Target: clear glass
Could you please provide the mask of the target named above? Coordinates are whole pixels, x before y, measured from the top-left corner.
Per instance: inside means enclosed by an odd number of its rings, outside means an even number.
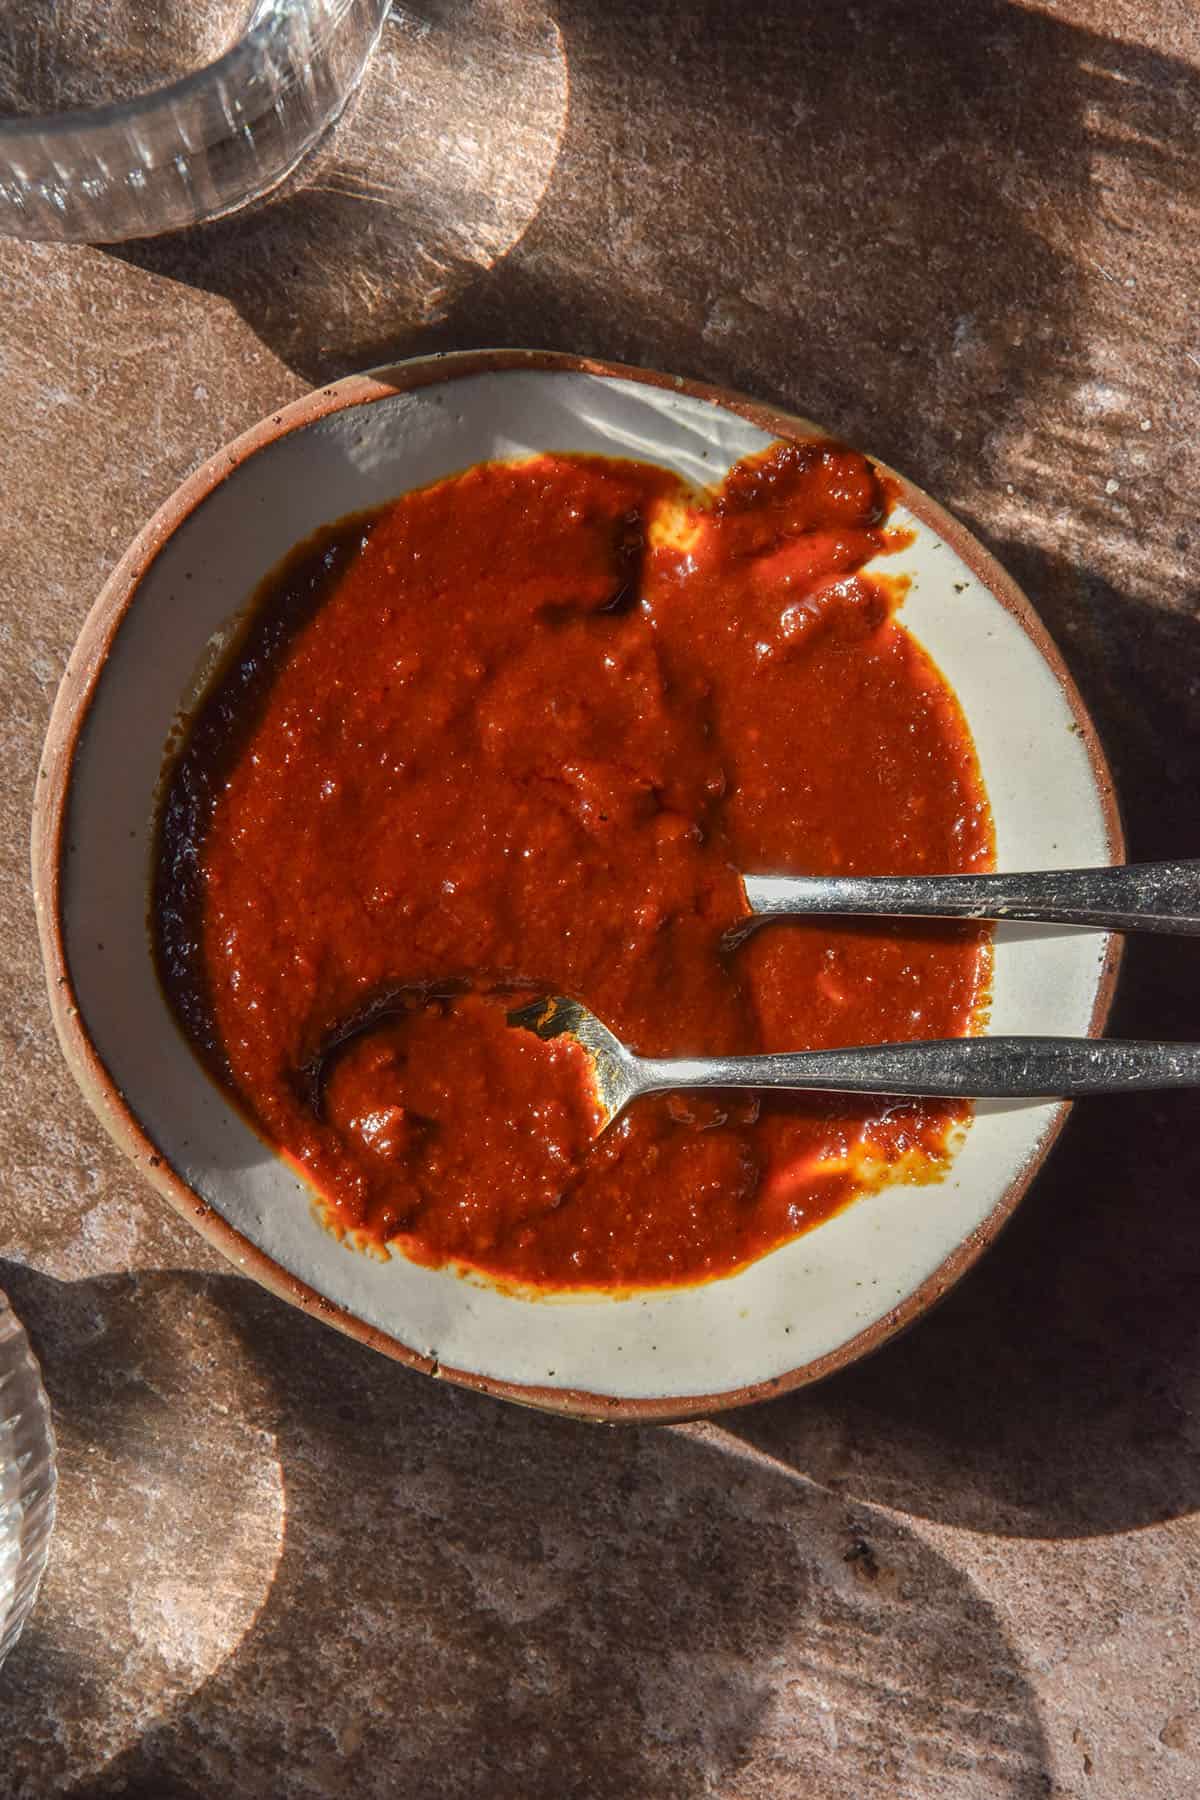
[[[49,1409],[39,1373],[24,1330],[0,1292],[0,1665],[15,1643],[32,1606],[46,1564],[55,1511],[55,1447]]]
[[[213,1],[201,8],[192,0],[0,0],[0,234],[49,241],[111,242],[157,234],[230,212],[276,187],[336,119],[363,75],[389,9],[389,0],[260,0],[252,9],[242,0]],[[241,36],[205,67],[223,34],[241,28]]]

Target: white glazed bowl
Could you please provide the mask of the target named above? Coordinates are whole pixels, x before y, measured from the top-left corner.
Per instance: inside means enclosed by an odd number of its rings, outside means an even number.
[[[168,735],[198,667],[262,577],[312,529],[483,459],[551,449],[649,458],[705,483],[775,437],[816,435],[818,428],[762,405],[675,378],[547,354],[501,351],[425,359],[337,383],[272,416],[206,464],[167,502],[132,546],[94,606],[63,681],[48,736],[34,824],[35,891],[51,997],[62,1046],[84,1092],[116,1139],[174,1205],[249,1274],[411,1365],[533,1404],[596,1417],[677,1418],[774,1394],[843,1366],[919,1315],[973,1262],[1013,1210],[1062,1124],[1066,1106],[1040,1103],[984,1105],[943,1183],[883,1189],[730,1278],[670,1293],[531,1301],[397,1257],[383,1263],[341,1246],[317,1222],[306,1189],[260,1141],[203,1072],[175,1026],[156,981],[145,927],[154,801]],[[900,477],[901,500],[893,521],[913,527],[913,547],[887,559],[888,572],[912,577],[901,616],[955,688],[972,730],[994,815],[999,868],[1056,868],[1122,861],[1123,850],[1107,767],[1077,693],[1030,605],[974,538]],[[1084,1034],[1102,1030],[1115,974],[1115,948],[1104,936],[1027,928],[998,936],[991,1031]]]

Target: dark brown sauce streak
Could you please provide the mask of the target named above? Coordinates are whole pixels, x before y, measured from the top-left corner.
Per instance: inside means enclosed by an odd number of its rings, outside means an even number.
[[[156,827],[151,925],[159,981],[192,1041],[223,1086],[233,1080],[228,1057],[215,1025],[202,930],[204,883],[202,851],[219,797],[261,721],[278,674],[297,635],[312,620],[369,534],[378,512],[374,509],[345,517],[305,538],[260,584],[195,709],[164,772],[163,796]]]

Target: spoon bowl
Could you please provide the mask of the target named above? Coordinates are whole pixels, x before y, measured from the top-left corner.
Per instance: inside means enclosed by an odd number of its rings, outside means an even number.
[[[545,1042],[566,1038],[574,1041],[587,1060],[596,1104],[596,1136],[600,1135],[639,1093],[650,1091],[645,1084],[640,1059],[582,1003],[562,995],[539,997],[508,1012],[507,1023],[514,1028],[528,1030]]]

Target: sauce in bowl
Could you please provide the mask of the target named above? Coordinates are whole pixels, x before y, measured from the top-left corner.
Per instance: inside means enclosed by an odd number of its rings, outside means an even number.
[[[747,914],[738,873],[915,873],[987,867],[993,830],[969,732],[953,693],[895,613],[900,586],[865,567],[894,546],[887,488],[864,457],[824,440],[774,446],[701,496],[655,465],[556,454],[477,467],[317,534],[268,581],[168,774],[159,835],[152,923],[162,984],[196,1050],[261,1133],[311,1179],[332,1224],[431,1264],[454,1264],[537,1288],[669,1286],[724,1275],[813,1226],[879,1180],[937,1176],[969,1111],[953,1103],[756,1094],[642,1098],[599,1139],[577,1062],[505,1025],[490,989],[517,985],[577,995],[637,1051],[651,1055],[739,1053],[960,1034],[971,1029],[986,993],[991,941],[983,927],[810,920],[770,923],[731,950],[726,936]]]

